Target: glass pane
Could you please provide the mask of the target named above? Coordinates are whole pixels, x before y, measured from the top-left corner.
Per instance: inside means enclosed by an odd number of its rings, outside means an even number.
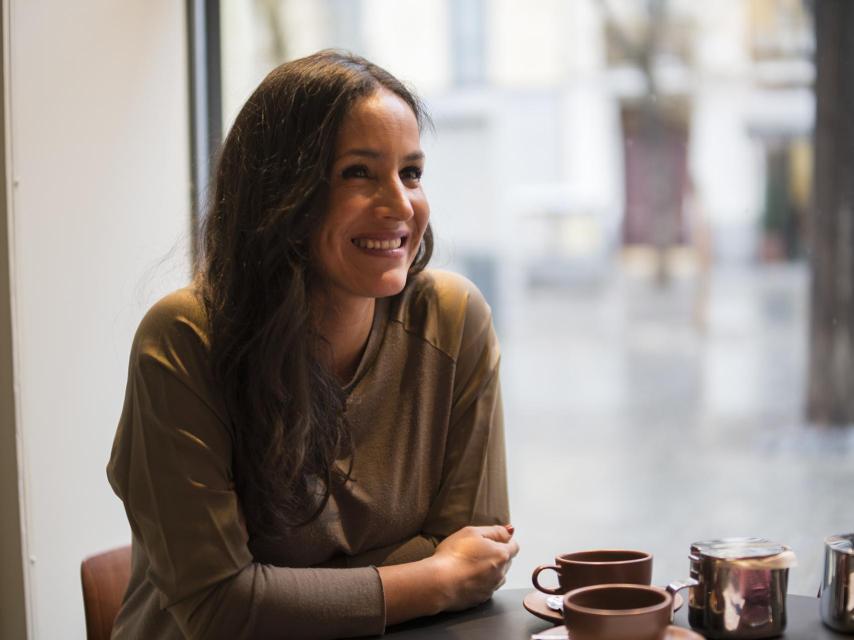
[[[798,0],[572,0],[482,0],[419,2],[409,0],[222,0],[225,127],[262,76],[278,63],[329,47],[352,49],[414,86],[425,100],[437,127],[424,142],[428,160],[424,179],[439,247],[432,266],[463,272],[482,289],[493,308],[502,346],[511,502],[522,551],[512,567],[507,586],[528,587],[532,568],[563,551],[605,547],[641,548],[655,553],[658,584],[686,575],[691,541],[734,535],[765,536],[792,545],[802,561],[791,577],[791,592],[812,595],[819,580],[822,538],[852,526],[837,489],[854,481],[852,439],[845,432],[804,429],[808,287],[804,229],[811,186],[814,107],[813,27],[808,9]]]

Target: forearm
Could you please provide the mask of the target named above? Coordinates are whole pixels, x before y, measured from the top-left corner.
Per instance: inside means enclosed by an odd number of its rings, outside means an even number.
[[[251,564],[231,578],[169,607],[187,638],[264,638],[339,637],[379,634],[384,626],[439,612],[447,608],[449,599],[442,586],[438,564],[429,561],[436,547],[432,537],[417,536],[402,543],[379,549],[353,558],[364,561],[375,552],[377,559],[397,560],[391,565],[377,568],[321,569],[293,569]],[[414,562],[401,560],[419,556]]]
[[[421,534],[394,544],[374,549],[344,558],[347,567],[382,566],[402,564],[415,562],[430,557],[434,552],[441,539],[436,537]]]
[[[384,627],[382,585],[374,568],[337,569],[292,569],[253,563],[231,578],[169,607],[186,638],[278,638],[336,638],[381,634]]]
[[[436,614],[448,608],[448,596],[442,584],[441,573],[431,557],[415,562],[379,567],[378,570],[382,584],[387,625],[397,624],[419,617]]]
[[[503,581],[511,560],[519,550],[512,538],[511,528],[506,526],[465,527],[447,538],[438,546],[434,556],[417,562],[378,568],[383,588],[387,624],[394,624],[425,615],[431,615],[447,610],[459,610],[474,606],[488,600]]]

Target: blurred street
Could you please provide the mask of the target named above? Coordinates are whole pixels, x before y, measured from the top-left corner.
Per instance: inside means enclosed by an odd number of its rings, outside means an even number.
[[[825,535],[854,530],[850,507],[854,493],[854,432],[809,428],[802,421],[805,387],[808,275],[804,264],[720,268],[710,273],[705,301],[696,276],[675,279],[664,289],[619,267],[599,285],[532,290],[508,304],[500,327],[512,517],[522,549],[508,576],[508,587],[529,587],[531,569],[565,551],[613,547],[644,549],[655,554],[654,582],[661,584],[688,575],[688,548],[692,541],[725,536],[765,536],[793,546],[801,564],[790,572],[789,592],[814,596],[818,588]]]

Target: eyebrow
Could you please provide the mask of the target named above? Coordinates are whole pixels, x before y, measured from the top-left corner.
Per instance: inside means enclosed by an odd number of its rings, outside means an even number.
[[[336,160],[349,156],[364,157],[364,158],[377,159],[381,157],[382,153],[373,149],[363,148],[355,148],[348,150],[336,158]],[[419,150],[406,155],[403,161],[410,162],[422,160],[425,158],[425,154]]]

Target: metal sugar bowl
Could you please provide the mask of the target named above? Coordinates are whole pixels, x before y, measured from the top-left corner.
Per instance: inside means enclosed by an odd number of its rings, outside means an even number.
[[[837,631],[850,634],[854,632],[854,533],[830,536],[825,539],[825,552],[824,571],[819,594],[821,618],[825,625]]]
[[[781,635],[786,628],[786,598],[789,568],[796,564],[795,555],[788,546],[762,538],[727,538],[692,543],[690,553],[690,575],[698,584],[689,589],[689,624],[708,638],[735,639],[750,639],[769,638]]]

